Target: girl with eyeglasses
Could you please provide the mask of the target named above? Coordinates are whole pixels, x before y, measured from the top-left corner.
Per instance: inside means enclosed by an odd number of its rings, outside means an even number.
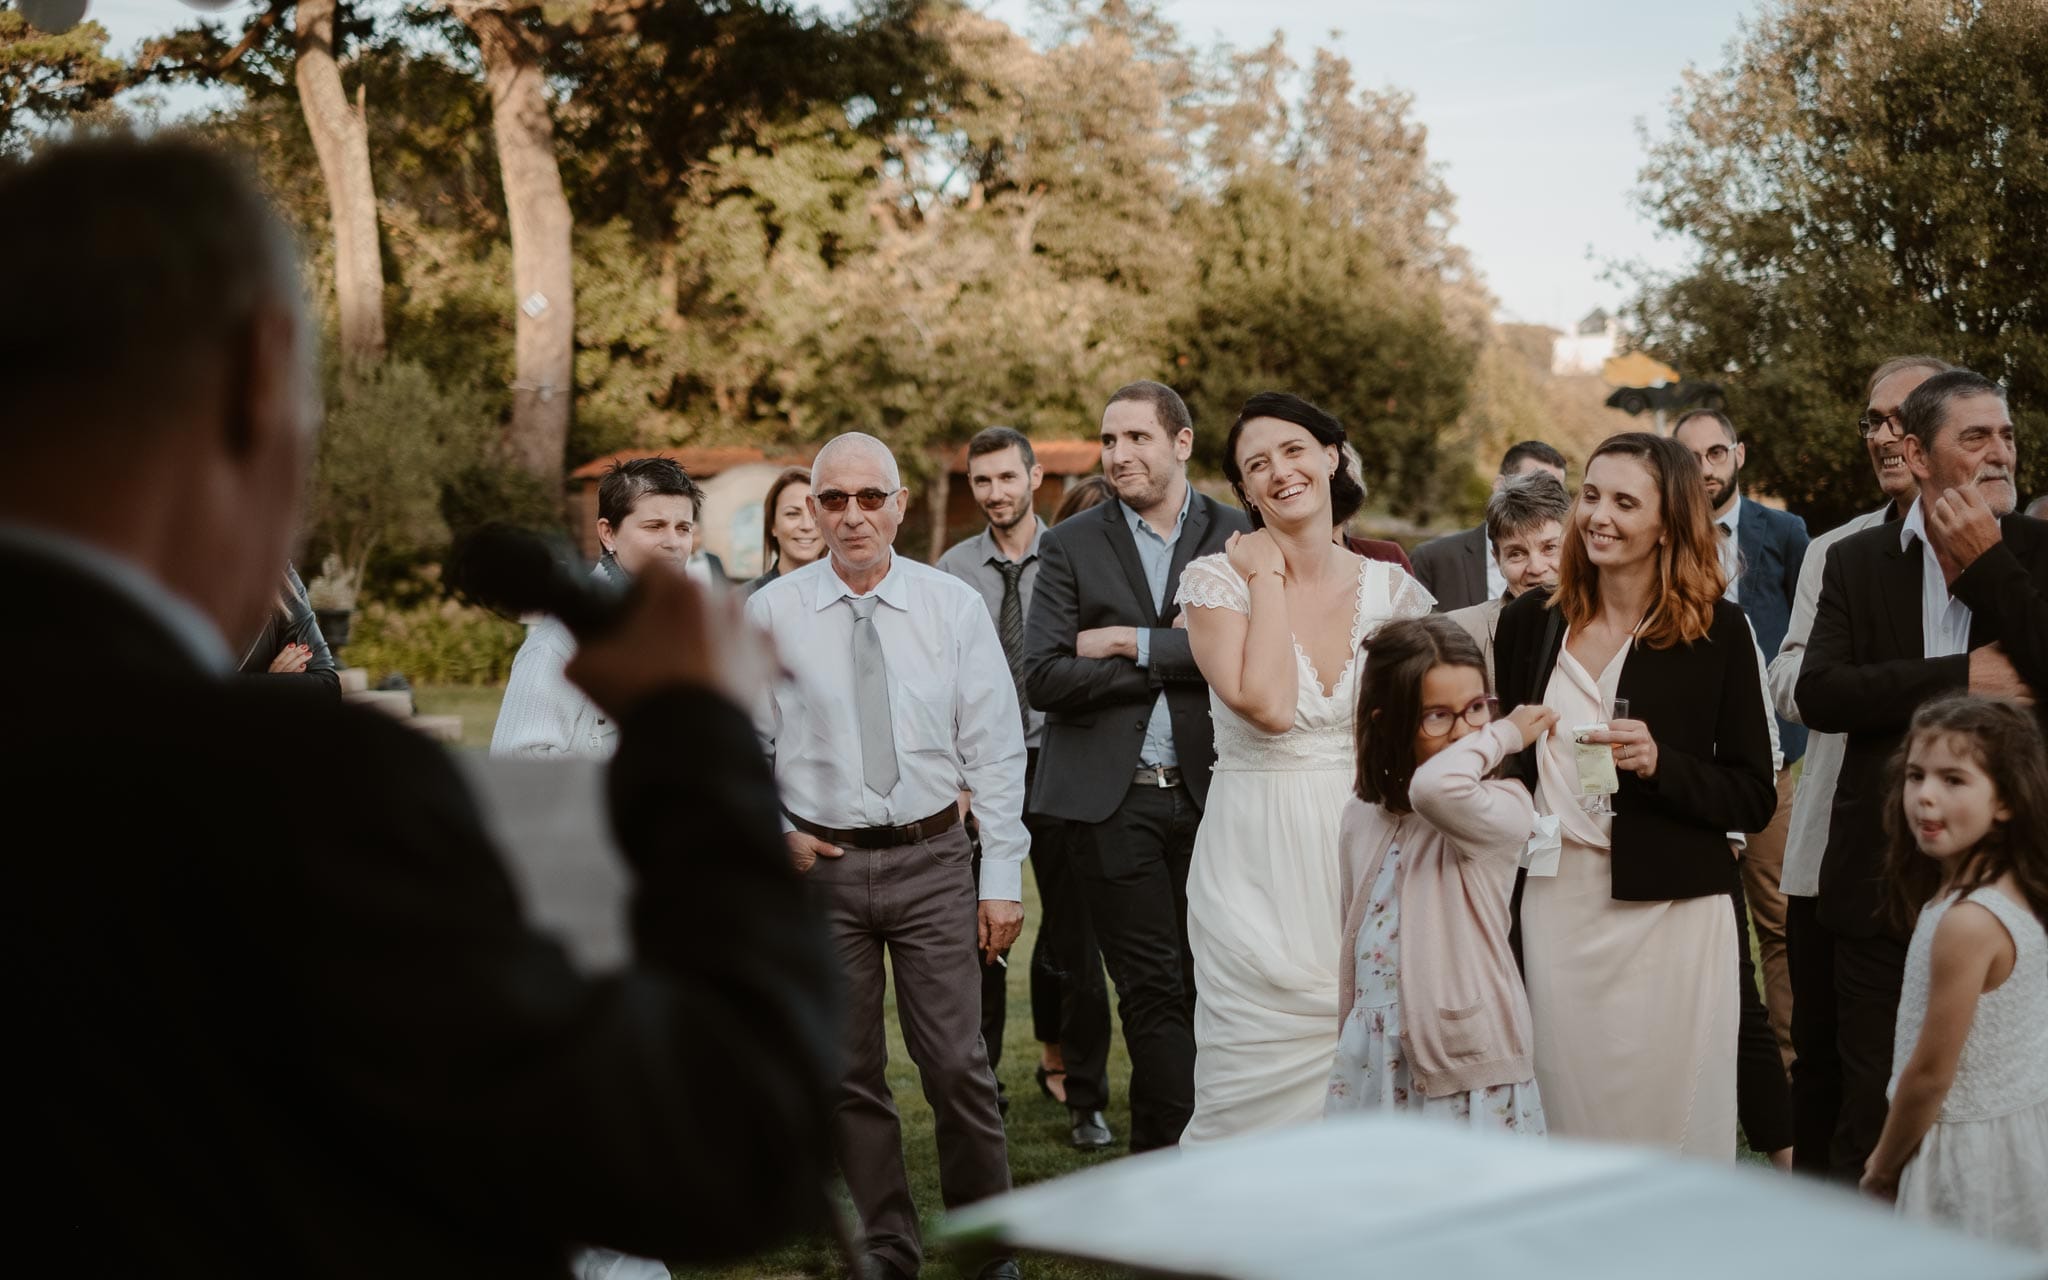
[[[1521,782],[1491,778],[1501,765],[1555,724],[1556,713],[1534,702],[1497,721],[1481,650],[1467,631],[1441,614],[1383,624],[1370,637],[1356,712],[1357,766],[1355,792],[1342,818],[1344,938],[1339,1041],[1325,1112],[1385,1108],[1439,1115],[1475,1128],[1542,1136],[1546,1126],[1533,1064],[1531,1015],[1510,943],[1511,901],[1519,857],[1536,822],[1531,796]]]

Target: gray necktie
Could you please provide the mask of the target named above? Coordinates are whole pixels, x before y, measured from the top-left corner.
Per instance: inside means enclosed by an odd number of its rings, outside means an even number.
[[[873,617],[879,602],[878,597],[848,598],[854,617],[852,644],[856,708],[859,719],[864,783],[877,794],[887,796],[898,782],[899,774],[891,721],[891,711],[883,651]]]

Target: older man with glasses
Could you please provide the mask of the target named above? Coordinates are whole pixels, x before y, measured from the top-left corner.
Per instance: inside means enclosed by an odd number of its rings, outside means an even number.
[[[902,1159],[900,1125],[885,1075],[884,954],[892,971],[904,1039],[935,1113],[942,1199],[950,1209],[1008,1190],[1010,1180],[996,1085],[981,1032],[981,958],[990,963],[1013,943],[1022,925],[1021,866],[1030,843],[1022,818],[1027,757],[1018,694],[993,621],[976,590],[952,575],[893,554],[906,496],[893,454],[873,436],[850,432],[827,443],[814,460],[809,500],[829,555],[770,582],[749,599],[746,612],[799,668],[798,678],[775,689],[756,713],[782,795],[791,857],[817,888],[849,998],[844,1080],[835,1118],[840,1163],[864,1231],[866,1280],[916,1276],[922,1260],[918,1221]],[[983,847],[978,887],[959,802],[969,792]],[[989,1262],[981,1277],[1016,1277],[1014,1259]]]
[[[1825,1175],[1842,1102],[1841,1064],[1838,1056],[1833,934],[1820,924],[1816,914],[1822,858],[1828,841],[1830,814],[1846,745],[1846,734],[1811,731],[1789,822],[1780,887],[1785,896],[1787,956],[1793,989],[1792,1076],[1795,1168]],[[1872,373],[1865,390],[1866,409],[1854,423],[1883,499],[1882,504],[1811,541],[1796,586],[1792,616],[1779,652],[1769,665],[1768,682],[1775,708],[1788,722],[1803,723],[1795,695],[1830,550],[1845,538],[1879,524],[1902,519],[1919,491],[1904,458],[1901,405],[1927,379],[1954,366],[1932,356],[1908,355],[1887,360]]]

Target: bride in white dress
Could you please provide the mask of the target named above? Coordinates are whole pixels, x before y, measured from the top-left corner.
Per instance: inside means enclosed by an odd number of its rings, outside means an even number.
[[[1365,496],[1342,456],[1342,425],[1297,396],[1263,392],[1246,403],[1227,440],[1225,469],[1256,530],[1233,538],[1224,553],[1190,561],[1178,587],[1195,658],[1210,687],[1217,759],[1193,854],[1188,890],[1188,931],[1197,982],[1195,1106],[1183,1146],[1320,1118],[1339,1032],[1337,1011],[1341,941],[1338,825],[1355,776],[1354,713],[1362,639],[1382,620],[1425,615],[1435,601],[1418,582],[1395,565],[1353,556],[1331,533]]]

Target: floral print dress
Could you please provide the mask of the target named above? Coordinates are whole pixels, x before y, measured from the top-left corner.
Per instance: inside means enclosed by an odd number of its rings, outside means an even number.
[[[1370,892],[1355,951],[1356,1001],[1342,1028],[1324,1113],[1390,1108],[1450,1118],[1475,1128],[1543,1136],[1545,1124],[1535,1080],[1428,1098],[1413,1085],[1404,1052],[1398,976],[1400,971],[1398,877],[1399,847],[1390,847]]]

